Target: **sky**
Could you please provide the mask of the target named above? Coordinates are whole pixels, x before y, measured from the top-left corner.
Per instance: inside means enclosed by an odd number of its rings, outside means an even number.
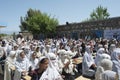
[[[107,8],[108,12],[110,13],[110,17],[120,17],[120,0],[0,0],[0,25],[6,26],[6,28],[4,28],[0,29],[0,33],[3,33],[16,32],[20,31],[19,24],[20,26],[20,16],[25,17],[26,14],[29,9],[30,8],[34,9],[39,10],[44,13],[46,13],[52,17],[54,17],[58,19],[60,25],[65,24],[67,23],[65,22],[73,23],[77,23],[82,21],[85,20],[90,17],[90,13],[94,10],[100,5],[106,8]]]

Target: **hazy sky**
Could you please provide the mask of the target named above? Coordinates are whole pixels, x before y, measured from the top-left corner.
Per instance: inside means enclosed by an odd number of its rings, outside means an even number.
[[[89,18],[90,13],[100,5],[107,8],[109,13],[110,13],[110,17],[116,17],[120,16],[120,0],[0,0],[0,25],[4,25],[8,27],[5,28],[0,30],[2,32],[15,31],[19,31],[20,29],[19,30],[20,21],[20,17],[22,16],[24,17],[29,8],[40,10],[42,12],[44,12],[50,15],[55,16],[55,18],[57,18],[59,22],[59,24],[65,24],[67,20],[69,23],[74,22],[80,22],[86,19],[87,18]]]

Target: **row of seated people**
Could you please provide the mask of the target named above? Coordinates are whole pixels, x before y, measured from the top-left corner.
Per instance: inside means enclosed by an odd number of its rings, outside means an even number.
[[[120,58],[120,49],[118,48],[116,48],[113,52],[112,56],[108,55],[109,54],[104,53],[104,49],[102,48],[100,48],[97,52],[95,60],[93,58],[91,53],[92,49],[92,47],[91,46],[87,46],[83,57],[82,64],[82,76],[85,77],[92,79],[98,80],[115,80],[117,74],[119,79],[119,72],[120,68],[119,64]],[[4,69],[5,67],[4,74],[4,80],[19,80],[20,78],[24,78],[23,76],[27,75],[31,76],[31,80],[37,80],[33,78],[37,78],[39,79],[42,75],[42,74],[48,67],[48,63],[56,63],[55,61],[51,62],[55,59],[52,56],[51,61],[48,59],[49,62],[47,62],[47,60],[43,61],[41,65],[41,63],[42,59],[36,59],[36,54],[33,52],[31,56],[33,57],[28,60],[28,59],[24,53],[24,51],[22,50],[20,50],[16,58],[16,53],[13,51],[11,51],[9,55],[5,61],[5,64]],[[65,57],[67,55],[61,54],[61,56],[65,56],[60,58],[63,60],[64,60],[64,68],[62,64],[62,62],[59,66],[55,67],[56,69],[59,72],[54,72],[56,73],[60,73],[63,80],[64,76],[67,78],[64,80],[74,80],[72,76],[71,78],[68,74],[73,72],[67,69],[74,68],[71,68],[75,66],[71,65],[70,66],[70,61],[66,59],[66,60],[64,59]],[[61,67],[61,69],[57,69],[58,67]],[[53,72],[49,70],[50,74],[51,73]],[[69,51],[67,51],[65,52],[69,53]],[[53,54],[51,52],[51,54],[49,56]],[[62,50],[61,52],[58,53],[62,53]],[[11,69],[12,71],[12,72],[10,71]],[[108,60],[103,60],[106,59]],[[39,71],[40,68],[40,73]],[[39,66],[38,64],[39,62]],[[113,64],[115,65],[112,65]],[[42,66],[44,67],[41,67]],[[66,73],[67,72],[67,75]],[[107,76],[107,79],[106,78]],[[110,79],[111,78],[113,79]]]
[[[87,46],[86,48],[86,52],[84,54],[82,64],[82,75],[87,78],[91,79],[100,80],[119,80],[120,78],[120,48],[115,48],[113,51],[111,55],[106,53],[105,52],[104,48],[101,48],[97,51],[95,59],[93,59],[92,54],[92,48],[91,46]]]
[[[76,79],[71,75],[75,75],[73,71],[75,71],[75,69],[77,73],[77,71],[75,65],[79,64],[81,62],[77,62],[77,60],[76,59],[72,59],[68,58],[65,59],[65,55],[67,57],[69,56],[67,56],[62,53],[66,53],[71,55],[70,51],[61,50],[59,51],[58,52],[61,57],[58,58],[59,62],[55,59],[57,58],[55,54],[53,53],[47,53],[46,56],[39,57],[41,58],[36,57],[36,53],[34,52],[31,53],[31,56],[29,60],[28,58],[25,54],[23,50],[19,50],[17,56],[15,51],[10,51],[9,55],[8,56],[5,61],[3,73],[4,75],[4,80],[18,80],[22,79],[25,80],[23,79],[30,80],[37,80],[41,79],[42,80],[42,78],[46,78],[47,73],[48,74],[52,74],[48,76],[50,77],[51,75],[55,78],[57,78],[57,80],[72,80]],[[64,59],[64,65],[62,62],[61,58]],[[51,80],[53,79],[48,79]],[[80,58],[79,60],[81,60]],[[53,75],[54,73],[54,77]]]

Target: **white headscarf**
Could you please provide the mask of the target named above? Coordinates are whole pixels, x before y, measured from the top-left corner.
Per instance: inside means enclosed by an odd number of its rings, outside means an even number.
[[[104,53],[105,49],[104,48],[100,48],[97,52],[97,54],[100,54]]]
[[[15,51],[11,51],[10,50],[9,57],[12,57],[17,54],[16,53]]]
[[[113,52],[111,56],[112,60],[118,61],[120,63],[119,57],[120,55],[120,48],[116,48]]]
[[[47,52],[51,52],[51,45],[46,45],[46,50]]]
[[[24,58],[22,58],[20,54],[24,51],[23,50],[19,50],[18,53],[17,59],[16,62],[16,66],[17,68],[20,72],[25,70],[28,71],[30,66],[31,66],[30,62],[26,56],[26,54]]]
[[[60,55],[65,54],[65,51],[67,50],[62,49],[60,50],[59,50],[56,52]]]
[[[4,54],[4,50],[0,45],[0,59]]]
[[[20,54],[24,51],[22,50],[18,50],[17,57],[18,62],[20,60],[22,60],[20,56]]]
[[[108,49],[108,45],[107,44],[103,46],[106,47],[104,48]]]
[[[47,56],[43,56],[39,58],[39,62],[42,62],[40,61],[46,58],[48,58],[49,62],[48,67],[43,73],[39,80],[45,80],[43,79],[54,80],[63,80],[61,76],[54,66],[53,65],[51,61],[50,62],[50,58],[48,54],[45,55]],[[49,54],[50,54],[50,53],[49,52]]]
[[[116,47],[116,45],[115,44],[111,44],[109,50],[109,51],[111,55],[113,51]]]
[[[39,58],[39,62],[45,58],[48,58],[45,56],[43,56]]]
[[[119,80],[120,78],[120,58],[119,60],[120,52],[120,48],[117,48],[113,51],[112,56],[112,60],[114,65],[113,66],[113,71],[117,72],[118,76],[119,74]]]
[[[57,55],[56,55],[53,53],[48,53],[49,59],[50,57],[49,63],[51,63],[57,70],[58,71],[59,71],[59,67],[61,67],[57,64],[60,64],[58,62]]]
[[[43,73],[39,80],[45,80],[43,79],[54,80],[63,80],[61,76],[55,67],[55,65],[54,67],[51,61],[50,62],[50,58],[51,57],[47,56],[48,57],[42,56],[39,61],[43,60],[44,58],[48,58],[49,59],[49,63],[48,67]]]
[[[113,65],[111,60],[107,59],[103,59],[100,63],[100,64],[97,68],[97,70],[95,76],[95,80],[102,80],[102,76],[101,76],[104,71],[109,70],[111,71],[112,69],[112,65]]]
[[[89,45],[87,46],[86,47],[86,51],[89,55],[91,52],[90,50],[91,46]]]
[[[73,52],[69,50],[70,51],[67,51],[65,52],[68,57],[71,58],[75,55],[74,54]]]
[[[96,65],[98,66],[98,64],[100,60],[102,54],[104,53],[105,49],[104,48],[100,48],[97,52],[95,60]]]
[[[98,44],[98,50],[101,48],[103,48],[103,45],[102,44]]]
[[[94,70],[91,70],[90,67],[92,64],[96,64],[94,62],[94,60],[90,51],[90,46],[88,46],[85,48],[89,50],[87,51],[86,51],[83,57],[82,64],[82,74],[88,76],[93,76],[94,72]]]
[[[55,60],[57,56],[53,53],[48,53],[48,55],[50,58],[50,60]]]
[[[12,57],[16,55],[16,52],[14,51],[10,51],[9,55],[6,60],[11,63],[14,64],[16,59],[17,58],[14,58]]]
[[[33,59],[33,55],[35,55],[34,50],[30,55],[30,61],[32,69],[33,70],[37,68],[38,68],[38,62],[39,62],[38,58]]]
[[[10,51],[9,55],[6,59],[4,66],[4,80],[11,80],[11,75],[12,69],[10,68],[15,68],[15,59],[16,61],[15,57],[16,53],[15,51]]]
[[[63,63],[65,59],[66,58],[64,58],[66,54],[66,50],[62,49],[60,50],[58,50],[58,53],[57,51],[59,58],[60,59],[62,60]]]
[[[101,58],[100,63],[101,61],[101,60],[105,59],[107,59],[111,60],[111,56],[105,53],[104,52],[101,56]]]
[[[112,71],[108,70],[106,71],[104,71],[101,75],[102,79],[101,77],[101,80],[118,80],[120,79],[116,79],[116,73]]]
[[[105,70],[112,70],[112,66],[113,64],[111,60],[107,59],[103,59],[100,64],[103,68]]]
[[[101,54],[101,55],[98,62],[97,66],[99,66],[101,62],[103,59],[107,59],[111,60],[111,59],[110,55],[109,55],[105,53]]]

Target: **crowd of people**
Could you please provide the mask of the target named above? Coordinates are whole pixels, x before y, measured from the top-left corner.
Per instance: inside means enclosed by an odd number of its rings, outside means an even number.
[[[32,80],[75,80],[77,74],[81,74],[84,78],[85,77],[95,80],[120,80],[120,42],[115,39],[111,40],[103,39],[94,39],[88,40],[80,39],[76,40],[72,39],[67,39],[66,37],[55,39],[35,40],[26,40],[23,38],[19,37],[15,40],[9,39],[1,39],[0,42],[0,74],[4,74],[4,80],[24,80],[24,76],[30,76]],[[81,58],[82,58],[82,62],[78,63],[74,63]]]

